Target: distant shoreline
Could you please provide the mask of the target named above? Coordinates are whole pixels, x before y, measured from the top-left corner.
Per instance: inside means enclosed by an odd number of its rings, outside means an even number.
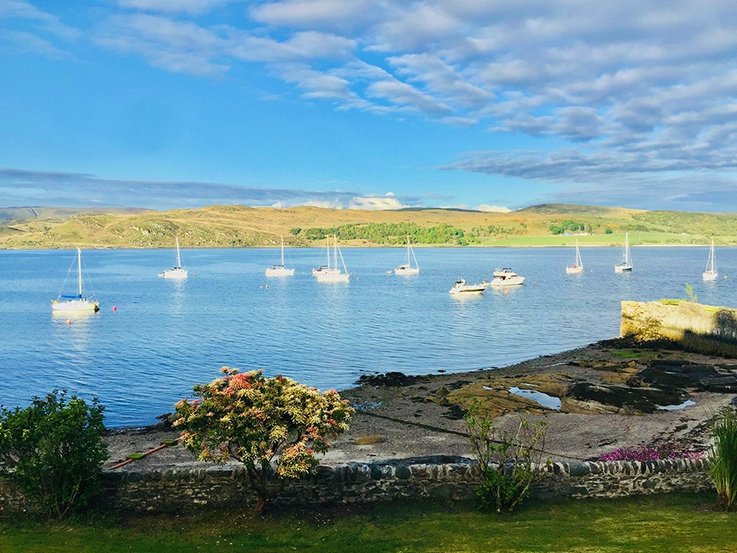
[[[562,244],[558,245],[540,244],[517,244],[513,245],[505,244],[490,244],[486,245],[476,244],[467,245],[449,244],[412,244],[415,249],[492,249],[496,248],[513,249],[569,249],[575,247],[575,244]],[[280,247],[276,245],[271,246],[182,246],[181,250],[274,250]],[[171,250],[171,247],[151,246],[116,246],[80,245],[79,247],[85,250]],[[710,244],[665,244],[654,243],[646,244],[631,245],[632,248],[708,248]],[[347,243],[340,246],[344,249],[404,249],[407,245],[373,244],[353,244]],[[57,247],[0,247],[0,251],[39,251],[72,250],[77,246],[71,245],[65,245]],[[582,248],[621,248],[623,244],[578,244]],[[287,249],[309,249],[324,250],[324,245],[291,245]],[[737,248],[736,244],[717,245],[717,248]]]

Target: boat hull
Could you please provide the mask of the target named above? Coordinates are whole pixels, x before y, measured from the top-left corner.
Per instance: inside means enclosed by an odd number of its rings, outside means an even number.
[[[517,276],[502,279],[498,278],[494,278],[488,285],[493,288],[498,288],[519,286],[523,285],[526,279],[525,277]]]
[[[402,266],[395,268],[394,273],[397,276],[414,276],[420,274],[420,270],[417,266],[416,268]]]
[[[167,279],[171,279],[180,280],[188,278],[188,270],[179,268],[174,268],[164,271],[158,275],[159,277]]]
[[[349,282],[350,278],[350,274],[346,273],[329,271],[323,271],[316,275],[316,279],[318,283],[345,283]]]
[[[708,282],[717,280],[718,276],[718,272],[714,271],[706,271],[702,273],[702,277],[703,281]]]
[[[76,313],[93,313],[99,311],[99,302],[83,299],[75,299],[77,300],[61,301],[56,300],[52,301],[52,312],[57,313],[73,314]]]
[[[632,272],[633,268],[631,265],[615,265],[614,269],[615,273],[621,273]]]
[[[577,265],[572,265],[574,266],[570,266],[566,267],[566,274],[581,274],[583,271],[583,266]]]
[[[289,277],[294,276],[295,272],[295,268],[277,267],[273,267],[265,269],[265,277]]]
[[[479,295],[485,293],[485,288],[480,287],[478,288],[452,289],[449,292],[450,294],[455,296],[472,295]]]

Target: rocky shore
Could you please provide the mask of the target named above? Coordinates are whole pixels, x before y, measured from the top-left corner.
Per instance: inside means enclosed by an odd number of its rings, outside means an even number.
[[[521,416],[546,422],[545,458],[555,461],[592,460],[617,448],[645,445],[684,451],[702,451],[708,448],[709,425],[720,409],[734,402],[737,395],[737,359],[685,352],[668,343],[644,345],[621,339],[596,343],[586,347],[536,358],[504,368],[450,374],[409,377],[397,372],[363,377],[358,386],[341,392],[357,408],[349,432],[338,438],[330,451],[320,460],[323,465],[436,457],[471,457],[462,413],[473,402],[481,402],[495,417],[497,426],[511,428]],[[162,423],[153,427],[110,431],[107,438],[110,454],[108,469],[131,457],[135,459],[115,471],[207,467],[178,445],[173,445],[178,433]],[[155,453],[139,456],[157,447]]]

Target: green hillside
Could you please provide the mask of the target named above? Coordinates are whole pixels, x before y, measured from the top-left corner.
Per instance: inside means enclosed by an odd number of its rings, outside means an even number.
[[[323,244],[326,236],[334,234],[346,245],[401,245],[408,236],[418,245],[481,246],[554,246],[571,245],[576,239],[585,246],[622,244],[624,232],[629,232],[631,244],[676,245],[705,244],[713,237],[719,245],[737,244],[737,214],[714,214],[552,204],[545,204],[507,213],[436,209],[421,209],[386,211],[339,210],[311,207],[299,207],[285,209],[237,206],[213,206],[197,209],[165,211],[122,210],[100,213],[34,208],[35,217],[19,220],[0,222],[0,248],[123,248],[171,247],[177,235],[184,247],[238,247],[275,246],[282,234],[289,246],[314,246]]]

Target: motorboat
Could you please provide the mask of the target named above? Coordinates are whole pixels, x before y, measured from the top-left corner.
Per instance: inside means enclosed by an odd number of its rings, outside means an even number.
[[[517,274],[510,268],[498,268],[493,273],[493,279],[483,284],[489,287],[496,288],[518,286],[523,285],[526,279],[526,278]]]
[[[468,284],[464,279],[460,279],[454,283],[452,287],[449,291],[449,293],[455,296],[480,294],[484,293],[486,287],[482,284]]]

